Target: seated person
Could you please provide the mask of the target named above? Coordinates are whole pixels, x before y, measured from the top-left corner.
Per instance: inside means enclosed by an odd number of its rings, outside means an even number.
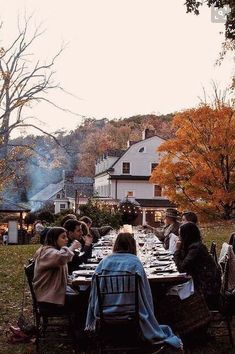
[[[114,229],[110,226],[109,225],[100,227],[91,227],[92,225],[92,219],[86,216],[83,216],[78,220],[84,222],[87,226],[89,230],[90,235],[93,237],[93,243],[97,243],[98,241],[101,237],[106,235],[110,231]]]
[[[80,221],[84,222],[87,226],[90,234],[93,238],[93,242],[96,243],[97,243],[101,236],[99,232],[98,228],[94,228],[90,226],[92,226],[92,219],[86,216],[84,216],[79,219],[79,221]]]
[[[181,225],[179,231],[179,237],[181,239],[177,242],[176,249],[177,249],[174,255],[174,259],[178,269],[181,272],[185,272],[192,276],[196,290],[201,290],[210,309],[214,308],[218,306],[219,296],[220,296],[221,280],[220,272],[213,258],[209,253],[207,247],[202,243],[200,231],[195,223],[189,222]]]
[[[186,223],[187,222],[192,222],[196,224],[198,223],[198,218],[196,214],[196,213],[189,211],[185,211],[184,213],[183,211],[182,218],[182,224]]]
[[[223,270],[224,270],[224,265],[227,258],[228,261],[228,265],[227,284],[227,288],[226,290],[230,291],[234,289],[235,289],[235,240],[235,233],[232,233],[231,235],[228,243],[223,243],[221,251],[219,258],[219,263]]]
[[[34,230],[35,228],[35,233],[39,233],[43,231],[45,227],[42,222],[41,220],[37,220],[34,225],[35,225]]]
[[[62,219],[60,224],[61,224],[62,227],[64,227],[65,222],[68,220],[72,219],[77,220],[77,218],[75,214],[66,214]]]
[[[180,223],[177,221],[178,215],[177,209],[169,208],[167,210],[166,208],[165,221],[165,225],[162,230],[152,227],[148,225],[147,226],[159,239],[159,240],[163,242],[164,247],[168,250],[169,248],[171,234],[178,236],[179,229]]]
[[[99,232],[101,237],[106,235],[112,230],[114,230],[111,226],[107,225],[106,226],[102,226],[98,228]]]
[[[139,295],[139,305],[140,327],[144,339],[152,343],[161,340],[165,341],[168,344],[176,348],[182,348],[182,341],[175,335],[174,335],[169,327],[164,325],[159,325],[154,315],[154,311],[151,290],[147,277],[142,264],[136,254],[136,242],[130,233],[120,233],[117,237],[113,249],[113,253],[102,260],[96,268],[96,273],[104,275],[113,275],[123,273],[138,273],[140,282]],[[95,278],[93,278],[86,322],[86,330],[95,330],[97,316],[99,318],[99,312],[97,295]],[[120,299],[120,293],[119,295],[119,301]]]
[[[46,237],[47,234],[51,227],[46,227],[43,229],[44,230],[40,232],[40,244],[41,244],[43,245],[45,241]]]
[[[68,247],[75,240],[79,241],[81,245],[80,252],[76,251],[74,252],[74,256],[70,262],[68,264],[68,269],[70,275],[73,271],[78,269],[79,265],[83,263],[86,263],[88,258],[91,258],[92,254],[92,244],[93,240],[91,236],[89,235],[88,230],[88,229],[85,224],[80,221],[74,219],[70,219],[65,222],[64,227],[66,229],[68,238]],[[85,231],[81,230],[84,229]]]
[[[45,308],[45,306],[62,306],[66,305],[69,309],[75,298],[73,295],[77,295],[76,291],[68,286],[68,271],[67,264],[74,256],[74,251],[78,246],[78,241],[75,240],[68,248],[67,245],[68,240],[65,228],[60,227],[52,227],[48,232],[43,246],[38,249],[34,256],[35,264],[34,271],[33,286],[37,301],[41,307]]]

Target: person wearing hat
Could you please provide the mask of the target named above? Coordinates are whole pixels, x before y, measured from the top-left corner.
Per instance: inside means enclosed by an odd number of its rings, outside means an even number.
[[[165,221],[165,225],[162,230],[148,226],[163,243],[165,248],[165,249],[169,249],[171,234],[173,234],[177,236],[179,235],[179,229],[180,223],[177,221],[178,215],[177,209],[169,208],[167,210],[166,208]]]

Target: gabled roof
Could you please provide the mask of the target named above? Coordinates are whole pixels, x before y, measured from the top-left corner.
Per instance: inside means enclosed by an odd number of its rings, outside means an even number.
[[[30,201],[36,201],[45,202],[51,199],[54,195],[62,190],[64,186],[64,184],[63,180],[55,184],[51,184],[46,187],[42,190],[36,194],[31,198],[30,197]]]
[[[76,184],[92,184],[94,183],[94,179],[91,177],[86,177],[74,176],[73,181]]]
[[[66,197],[68,197],[75,198],[77,190],[78,196],[90,197],[93,195],[93,179],[91,179],[92,181],[89,183],[74,183],[76,184],[70,183],[65,183],[65,187],[64,188]]]
[[[91,197],[93,194],[93,182],[94,182],[93,178],[89,177],[74,177],[74,182],[76,182],[77,183],[69,182],[63,180],[55,184],[51,184],[46,187],[36,194],[31,198],[30,197],[30,201],[35,201],[45,202],[49,200],[63,189],[66,197],[75,198],[76,190],[77,190],[79,194],[86,195],[86,197]]]
[[[24,203],[18,204],[14,203],[8,200],[2,200],[0,204],[0,212],[29,212],[31,210],[28,206],[23,204]]]
[[[106,170],[98,173],[98,174],[95,175],[95,177],[111,170],[112,170],[117,163],[131,148],[137,144],[145,142],[147,140],[149,140],[155,138],[162,139],[164,142],[166,139],[155,134],[154,136],[147,138],[143,140],[140,140],[134,143],[130,146],[128,148],[122,155],[118,157],[116,161]]]
[[[104,153],[105,156],[112,157],[118,157],[122,156],[125,152],[125,150],[119,149],[115,149],[111,150],[112,149],[108,150]]]

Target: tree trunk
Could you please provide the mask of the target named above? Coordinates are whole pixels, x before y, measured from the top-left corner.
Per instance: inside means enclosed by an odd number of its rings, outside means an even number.
[[[1,137],[0,152],[0,156],[3,160],[4,159],[7,157],[8,153],[9,131],[9,123],[10,115],[8,112],[4,117],[2,122],[1,131]]]
[[[225,204],[223,207],[224,212],[223,214],[223,218],[226,220],[230,220],[232,216],[232,213],[233,209],[232,205],[228,204]]]

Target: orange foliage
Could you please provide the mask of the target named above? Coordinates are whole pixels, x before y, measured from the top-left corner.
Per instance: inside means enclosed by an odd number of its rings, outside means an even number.
[[[175,137],[163,143],[158,149],[162,156],[160,163],[153,172],[151,178],[151,182],[159,184],[163,186],[165,195],[171,200],[178,204],[180,209],[189,209],[209,215],[230,219],[235,207],[235,114],[233,109],[225,106],[215,109],[205,106],[195,109],[191,109],[177,114],[174,118],[172,123],[173,127],[176,131]]]

